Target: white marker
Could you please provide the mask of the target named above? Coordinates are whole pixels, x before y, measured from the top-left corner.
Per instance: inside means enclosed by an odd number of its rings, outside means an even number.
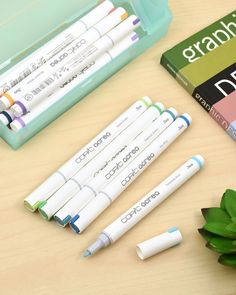
[[[86,184],[92,179],[99,174],[124,151],[126,151],[130,142],[137,136],[148,126],[160,116],[164,109],[164,106],[160,103],[156,103],[147,110],[135,121],[118,136],[102,151],[96,157],[80,170],[59,190],[46,202],[40,206],[40,212],[44,218],[49,219],[56,213],[57,221],[64,226],[70,221],[69,217],[74,210],[77,210],[80,205],[80,196],[75,196],[83,187]],[[57,211],[64,205],[65,205],[58,213]]]
[[[121,132],[126,128],[139,117],[142,113],[146,111],[151,104],[150,98],[144,97],[143,99],[136,102],[127,110],[122,114],[106,128],[99,134],[89,143],[84,147],[74,156],[62,166],[35,190],[24,200],[25,207],[31,211],[34,212],[42,202],[48,199],[52,195],[73,176],[85,165],[92,159],[103,149]]]
[[[24,116],[15,119],[12,123],[7,120],[4,115],[4,121],[10,123],[11,129],[16,132],[23,128],[31,122],[41,114],[66,95],[73,89],[83,82],[89,77],[106,65],[122,53],[129,48],[139,40],[139,36],[134,32],[126,37],[108,52],[96,60],[94,60],[88,64],[85,68],[61,85],[62,86],[58,89],[50,96],[45,100],[44,100],[30,112]]]
[[[110,13],[114,6],[111,1],[106,0],[86,15],[59,34],[40,48],[18,63],[13,67],[0,76],[0,95],[8,91],[23,80],[57,54],[90,28],[92,27]],[[6,109],[11,106],[12,103],[4,99],[2,106]]]
[[[110,50],[126,36],[130,33],[137,27],[140,25],[140,20],[135,16],[131,16],[119,25],[108,33],[108,34],[101,38],[92,45],[87,47],[84,51],[77,55],[65,64],[56,68],[55,71],[41,77],[40,82],[32,89],[23,94],[16,102],[12,109],[15,116],[18,117],[25,114],[49,95],[58,87],[77,73],[90,63],[91,61],[95,60],[104,54],[105,52]]]
[[[83,34],[69,45],[52,58],[51,60],[44,65],[38,69],[32,74],[3,95],[0,101],[4,102],[4,99],[9,105],[9,96],[11,99],[11,101],[17,101],[16,105],[12,107],[13,111],[17,112],[17,107],[21,98],[25,98],[25,100],[30,102],[35,105],[36,103],[31,96],[27,93],[32,90],[32,95],[36,95],[47,86],[52,85],[55,78],[53,74],[63,67],[69,61],[80,53],[86,48],[92,44],[107,33],[113,28],[123,21],[128,15],[124,8],[117,8],[111,13],[93,27]],[[23,113],[15,114],[17,116],[25,114],[25,109]],[[46,99],[50,93],[49,91],[48,94],[42,98]],[[44,80],[45,86],[43,83]]]
[[[75,216],[95,197],[96,197],[99,191],[102,187],[110,182],[122,171],[157,137],[176,119],[177,113],[175,109],[171,108],[163,113],[160,117],[156,116],[149,126],[144,129],[131,143],[125,142],[129,145],[125,148],[121,149],[122,150],[117,157],[113,157],[111,161],[90,181],[85,183],[85,184],[80,191],[76,188],[77,193],[69,203],[67,202],[72,198],[71,194],[68,194],[68,189],[62,189],[62,193],[58,194],[56,193],[40,211],[40,213],[49,215],[51,212],[51,216],[57,212],[62,207],[66,204],[66,207],[61,209],[68,212],[68,207],[72,208],[74,213],[69,215]],[[140,119],[140,123],[144,122],[141,115]],[[72,190],[75,191],[75,184],[73,184]],[[79,182],[79,176],[78,181],[75,174],[76,182]],[[60,222],[59,224],[64,226],[64,223]],[[130,134],[134,131],[130,130]],[[53,197],[57,195],[57,198]]]
[[[152,108],[149,108],[144,114],[125,131],[110,145],[114,145],[114,152],[123,141],[125,143],[120,150],[122,151],[116,156],[112,157],[111,161],[98,173],[96,175],[91,181],[87,182],[82,186],[81,177],[84,168],[80,171],[71,180],[77,181],[70,183],[70,181],[50,198],[45,205],[39,208],[39,211],[44,218],[49,219],[61,208],[67,203],[73,210],[77,209],[76,213],[80,211],[90,200],[96,196],[100,188],[114,179],[118,173],[125,169],[126,166],[134,159],[165,129],[175,120],[177,113],[174,108],[165,112],[158,118],[158,112],[153,121],[151,122],[149,127],[145,128],[145,118],[142,117]],[[142,129],[137,125],[138,121],[142,122]],[[72,204],[67,202],[73,197]],[[103,152],[107,155],[106,148]],[[147,115],[151,118],[153,115]],[[74,197],[73,196],[76,192],[78,192]],[[124,139],[122,141],[122,134]],[[137,135],[138,132],[142,132]],[[80,185],[82,188],[80,191]],[[127,136],[125,140],[125,135]],[[93,164],[92,160],[91,164]]]
[[[83,212],[81,211],[79,215],[74,215],[71,221],[70,225],[73,230],[78,233],[81,232],[94,220],[122,193],[143,171],[169,147],[187,128],[191,122],[191,118],[188,114],[184,114],[175,121],[141,153],[134,161],[130,163],[126,169],[119,174],[118,174],[116,178],[107,185],[102,188],[97,196],[85,207]]]
[[[146,216],[161,203],[169,197],[169,196],[186,182],[200,170],[204,164],[204,160],[201,155],[197,155],[183,164],[180,168],[175,171],[166,179],[159,185],[135,204],[111,224],[103,230],[94,244],[88,248],[88,249],[84,254],[85,257],[89,256],[95,253],[101,249],[106,247],[117,241],[120,238]]]

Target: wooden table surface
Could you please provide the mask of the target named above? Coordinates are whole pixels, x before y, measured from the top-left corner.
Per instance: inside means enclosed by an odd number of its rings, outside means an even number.
[[[193,0],[169,0],[174,17],[170,30],[167,36],[144,54],[122,70],[17,151],[11,150],[4,142],[0,140],[0,193],[1,197],[0,208],[1,229],[0,234],[0,294],[42,295],[61,294],[89,295],[94,294],[109,295],[140,294],[177,295],[236,295],[235,270],[217,264],[217,255],[205,248],[204,243],[196,230],[204,223],[199,210],[203,207],[217,206],[226,187],[236,189],[236,175],[235,152],[236,144],[159,64],[161,54],[185,38],[235,9],[235,0]],[[58,167],[92,138],[120,113],[136,100],[147,94],[155,101],[161,101],[167,106],[173,106],[181,112],[189,112],[193,118],[193,123],[190,129],[176,142],[125,191],[117,201],[79,237],[67,229],[61,229],[52,222],[47,224],[38,214],[32,214],[24,209],[22,199],[28,194]],[[150,190],[188,158],[200,152],[206,159],[205,168],[137,226],[114,245],[89,259],[82,258],[83,250],[93,241],[101,230],[138,199]],[[143,262],[136,256],[135,245],[140,242],[164,231],[174,225],[182,230],[184,240],[181,245]]]

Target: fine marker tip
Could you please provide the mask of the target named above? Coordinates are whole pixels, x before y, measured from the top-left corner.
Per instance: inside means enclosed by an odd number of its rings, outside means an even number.
[[[86,251],[85,253],[84,251],[83,257],[86,257],[84,258],[91,256],[91,252],[87,250]]]

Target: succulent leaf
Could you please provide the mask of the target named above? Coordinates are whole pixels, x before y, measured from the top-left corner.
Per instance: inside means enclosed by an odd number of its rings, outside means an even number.
[[[236,254],[227,254],[229,255],[224,254],[220,256],[218,260],[218,262],[222,264],[227,266],[236,267]]]
[[[228,214],[233,218],[236,217],[236,191],[228,189],[224,194],[223,197],[223,205]]]
[[[228,230],[236,233],[236,224],[235,223],[231,223],[227,225],[226,229]]]
[[[203,228],[199,228],[201,229],[198,229],[198,231],[203,238],[208,242],[214,237],[217,235],[213,234],[212,233],[208,231]]]
[[[207,223],[216,222],[218,222],[228,224],[232,222],[231,218],[230,217],[223,209],[214,207],[215,208],[205,208],[201,209],[201,211]]]
[[[222,223],[218,222],[213,222],[205,224],[203,228],[208,231],[214,234],[224,237],[234,239],[236,239],[236,233],[230,231],[226,229],[227,225],[227,224]]]
[[[230,239],[219,237],[214,237],[208,242],[206,246],[210,249],[217,252],[224,254],[235,253],[236,255],[236,246],[235,241]]]

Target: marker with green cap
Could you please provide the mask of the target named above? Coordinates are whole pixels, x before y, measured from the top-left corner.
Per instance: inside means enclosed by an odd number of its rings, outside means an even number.
[[[81,169],[60,189],[42,206],[40,206],[39,211],[44,218],[46,215],[48,220],[60,209],[65,205],[65,211],[67,210],[66,208],[78,208],[74,205],[74,199],[70,205],[69,202],[73,197],[77,193],[92,179],[100,174],[111,162],[115,162],[117,158],[122,152],[127,150],[130,143],[147,127],[155,120],[160,117],[161,113],[164,111],[164,107],[162,103],[155,103],[148,109],[136,120],[131,124],[124,130],[102,151],[91,161],[85,166]]]
[[[144,97],[136,102],[124,112],[115,120],[93,139],[75,155],[68,161],[62,166],[37,188],[24,200],[24,204],[26,208],[32,212],[36,211],[40,205],[41,205],[49,198],[72,177],[83,167],[109,144],[121,132],[126,128],[133,122],[143,113],[149,108],[152,103],[151,99],[148,97]]]

